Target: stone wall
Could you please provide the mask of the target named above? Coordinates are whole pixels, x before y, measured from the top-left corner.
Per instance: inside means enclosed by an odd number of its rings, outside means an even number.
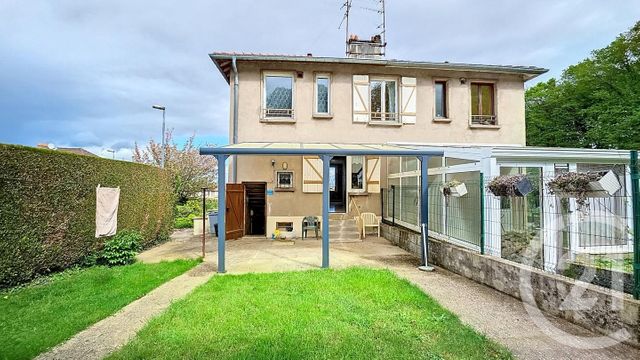
[[[519,264],[491,256],[483,255],[450,243],[430,238],[429,247],[429,259],[431,263],[500,291],[528,303],[549,314],[563,318],[593,331],[612,336],[618,330],[625,330],[630,335],[624,338],[624,342],[640,348],[640,301],[634,300],[631,296],[599,286],[576,281],[563,276],[551,274]],[[382,224],[382,236],[398,246],[419,257],[420,253],[420,235],[410,230]],[[569,297],[571,290],[576,287],[584,292],[576,296]]]

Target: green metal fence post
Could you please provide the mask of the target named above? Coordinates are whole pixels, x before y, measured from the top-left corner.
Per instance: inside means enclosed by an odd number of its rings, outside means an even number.
[[[485,210],[484,187],[484,175],[481,171],[480,174],[479,184],[480,192],[480,251],[483,256],[485,253]]]
[[[634,150],[630,152],[630,170],[632,190],[633,227],[634,259],[633,267],[634,281],[634,288],[633,295],[635,299],[640,299],[640,188],[638,166],[638,152]]]

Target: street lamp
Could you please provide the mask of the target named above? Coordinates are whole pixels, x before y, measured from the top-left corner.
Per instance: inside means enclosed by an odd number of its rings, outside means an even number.
[[[161,110],[162,112],[163,119],[162,124],[162,136],[161,145],[162,149],[161,156],[161,168],[164,168],[165,164],[165,107],[163,106],[157,105],[153,105],[152,108],[154,109]]]
[[[115,150],[111,149],[105,149],[106,152],[111,153],[112,153],[112,159],[116,160],[115,159]]]

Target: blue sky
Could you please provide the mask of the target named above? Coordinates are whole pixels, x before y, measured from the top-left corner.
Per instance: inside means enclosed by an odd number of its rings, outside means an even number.
[[[199,143],[222,144],[228,142],[229,88],[206,55],[215,50],[343,56],[345,33],[337,28],[342,18],[341,0],[314,0],[224,1],[187,0],[179,2],[122,0],[99,1],[1,0],[0,5],[0,118],[0,142],[33,145],[41,142],[83,147],[101,156],[111,157],[104,149],[117,149],[116,158],[130,159],[133,144],[160,138],[161,114],[150,106],[157,103],[167,106],[167,125],[180,140],[195,132]],[[387,0],[387,57],[400,59],[546,66],[552,71],[538,80],[559,75],[565,67],[587,57],[592,49],[603,47],[640,18],[640,6],[633,0],[528,0]],[[352,30],[364,37],[376,31],[377,15],[361,8],[376,7],[376,0],[354,0]]]

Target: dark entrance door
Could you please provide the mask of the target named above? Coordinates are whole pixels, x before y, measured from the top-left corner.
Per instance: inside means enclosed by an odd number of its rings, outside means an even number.
[[[244,235],[244,229],[245,197],[245,190],[243,184],[226,184],[226,213],[225,220],[226,232],[225,230],[227,240],[237,239]]]
[[[244,183],[246,195],[245,231],[245,234],[250,235],[266,235],[266,183],[247,182]]]
[[[337,157],[333,157],[330,163],[329,193],[330,201],[330,212],[338,213],[342,213],[346,211],[346,157],[342,156]]]

